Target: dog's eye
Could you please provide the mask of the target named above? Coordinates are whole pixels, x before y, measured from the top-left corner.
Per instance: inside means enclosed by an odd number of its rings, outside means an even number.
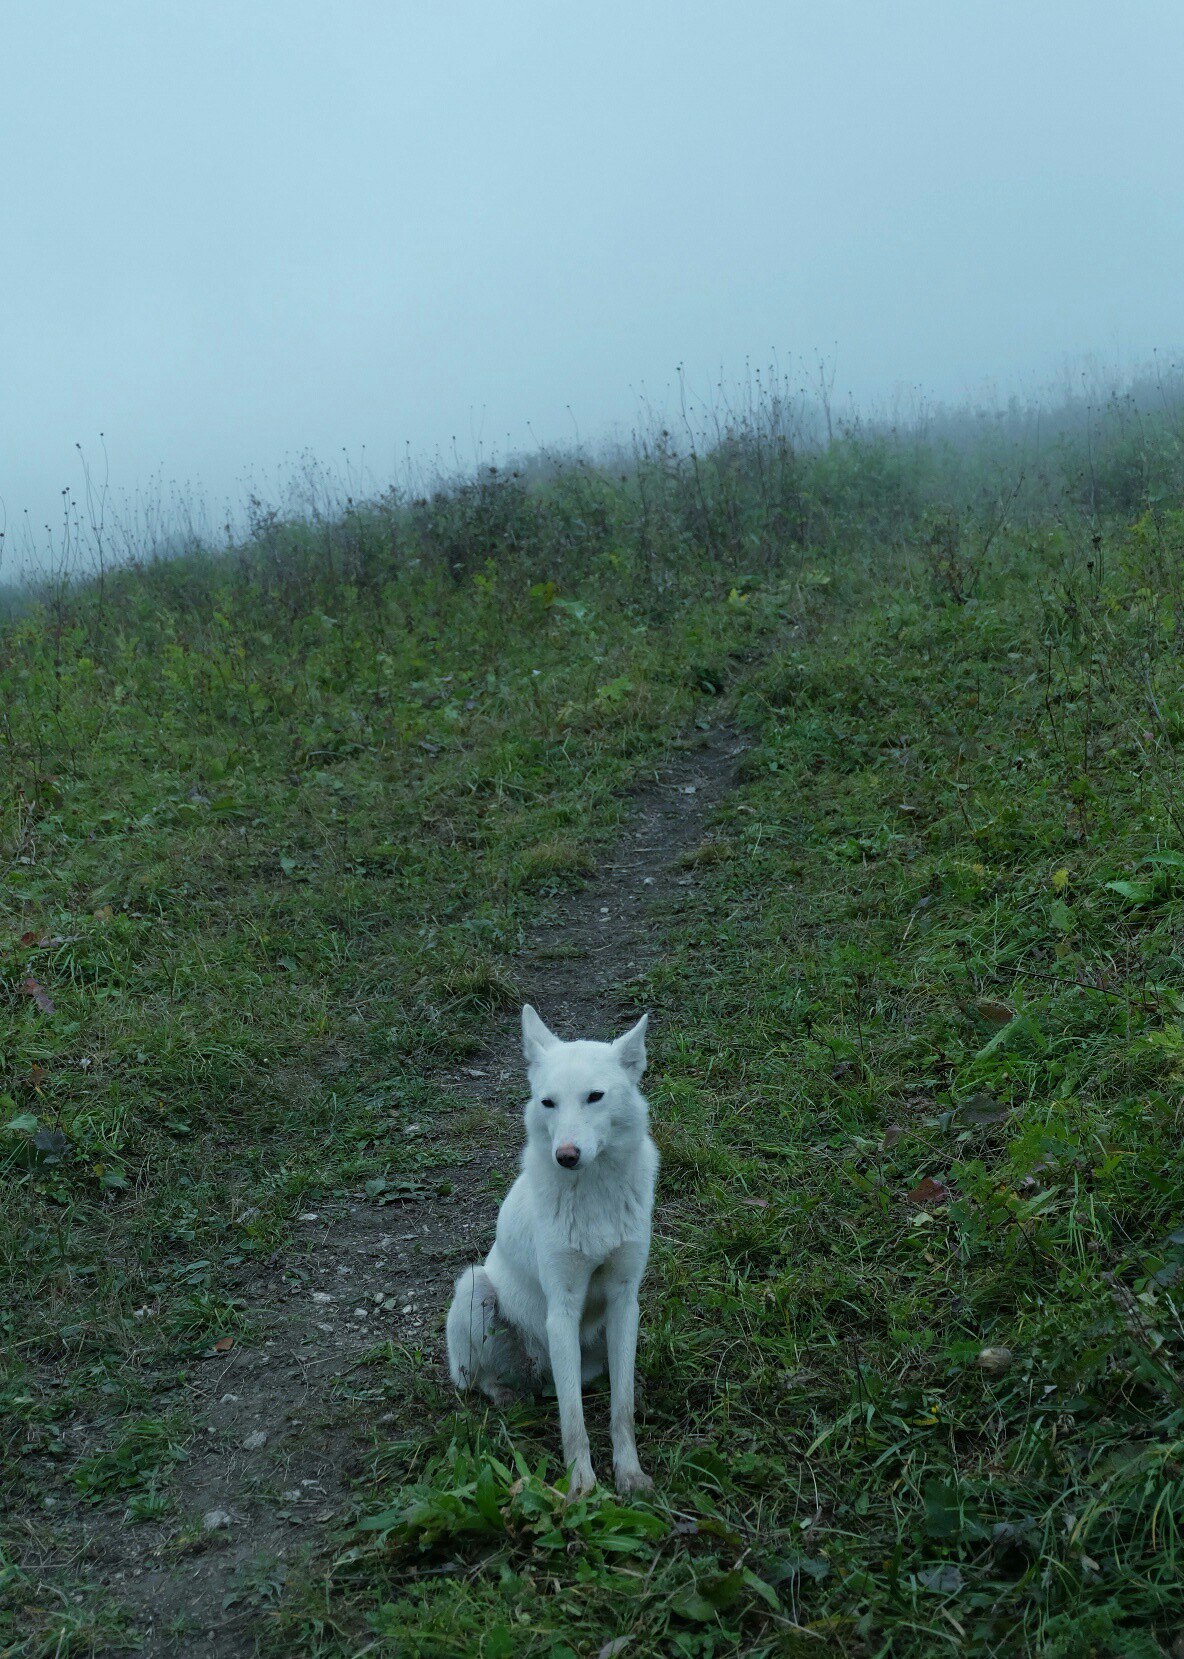
[[[541,1105],[546,1108],[554,1108],[556,1103],[552,1098],[543,1098],[541,1101]]]
[[[598,1102],[604,1098],[604,1091],[591,1091],[587,1097],[588,1103],[594,1103]]]

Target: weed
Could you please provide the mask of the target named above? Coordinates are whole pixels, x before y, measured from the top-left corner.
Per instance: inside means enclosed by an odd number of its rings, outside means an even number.
[[[81,1458],[71,1471],[71,1479],[81,1496],[92,1501],[101,1501],[113,1493],[124,1493],[142,1488],[137,1494],[135,1519],[144,1519],[153,1509],[156,1482],[176,1462],[185,1456],[185,1450],[174,1426],[161,1419],[142,1418],[128,1423],[112,1446]]]

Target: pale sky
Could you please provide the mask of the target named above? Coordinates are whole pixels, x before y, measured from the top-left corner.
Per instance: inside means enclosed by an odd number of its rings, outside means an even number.
[[[309,450],[333,467],[347,449],[379,488],[396,475],[405,450],[470,463],[507,450],[630,429],[643,393],[661,405],[680,362],[699,392],[753,364],[837,355],[836,393],[882,402],[914,386],[940,398],[1041,381],[1088,354],[1120,366],[1184,345],[1184,4],[1170,0],[593,0],[318,0],[0,0],[0,496],[11,542],[26,508],[40,524],[104,432],[115,489],[143,489],[153,475],[192,482],[217,511]]]

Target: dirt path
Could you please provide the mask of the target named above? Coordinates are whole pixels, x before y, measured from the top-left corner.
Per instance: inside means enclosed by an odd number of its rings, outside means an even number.
[[[357,1472],[362,1426],[342,1384],[374,1348],[388,1341],[426,1354],[446,1387],[441,1331],[452,1280],[462,1264],[485,1253],[497,1213],[484,1170],[513,1171],[521,1141],[522,1066],[516,1014],[505,1014],[486,1053],[438,1078],[459,1108],[481,1106],[484,1143],[464,1167],[434,1171],[432,1185],[451,1183],[451,1192],[383,1207],[359,1192],[300,1216],[298,1240],[283,1262],[240,1286],[257,1340],[242,1342],[206,1366],[184,1392],[201,1430],[172,1483],[179,1510],[195,1524],[178,1544],[176,1521],[126,1527],[115,1515],[89,1519],[75,1568],[136,1610],[145,1654],[230,1659],[252,1653],[258,1612],[283,1583],[285,1563],[350,1506],[350,1479]],[[561,1035],[610,1037],[638,1012],[626,989],[658,953],[654,914],[694,880],[679,860],[703,840],[709,817],[732,784],[739,747],[733,733],[718,730],[698,735],[634,788],[632,810],[610,861],[537,932],[512,967],[527,996]]]

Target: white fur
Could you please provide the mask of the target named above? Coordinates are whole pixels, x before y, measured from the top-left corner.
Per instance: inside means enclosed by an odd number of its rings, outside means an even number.
[[[446,1325],[450,1371],[457,1388],[478,1388],[498,1402],[512,1392],[554,1382],[571,1496],[595,1485],[580,1386],[608,1367],[615,1484],[623,1492],[651,1485],[638,1460],[634,1434],[634,1375],[638,1320],[638,1291],[649,1253],[658,1152],[648,1132],[648,1109],[638,1085],[644,1069],[647,1016],[614,1043],[560,1041],[528,1004],[522,1012],[523,1041],[531,1093],[525,1112],[526,1142],[519,1176],[499,1211],[495,1242],[483,1266],[473,1266],[460,1275]],[[576,1167],[565,1167],[558,1159],[579,1153]]]

